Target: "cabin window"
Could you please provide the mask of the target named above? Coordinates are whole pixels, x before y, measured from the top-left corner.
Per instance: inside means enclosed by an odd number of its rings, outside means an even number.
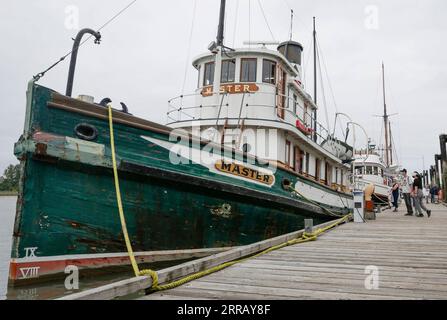
[[[290,166],[290,155],[291,145],[290,141],[286,140],[285,157],[285,163],[288,165],[286,166]]]
[[[372,175],[373,173],[373,167],[371,166],[367,166],[366,169],[366,173],[364,174],[368,175]]]
[[[377,176],[379,175],[378,169],[380,169],[378,167],[374,167],[373,170],[373,174]]]
[[[339,180],[338,179],[339,168],[335,168],[335,182],[337,185]]]
[[[309,174],[310,157],[310,155],[307,151],[305,156],[306,162],[306,173]]]
[[[364,172],[364,167],[356,167],[355,169],[356,175],[362,175]]]
[[[383,177],[383,172],[382,168],[380,168],[378,169],[379,175]]]
[[[320,179],[320,173],[321,167],[320,169],[321,164],[321,160],[317,158],[315,160],[315,178],[318,182]]]
[[[240,81],[243,82],[256,82],[257,61],[257,59],[255,58],[243,58],[245,59],[241,59],[241,70]]]
[[[294,152],[295,156],[294,161],[295,161],[294,166],[295,171],[299,173],[303,173],[304,157],[304,153],[299,147],[295,146],[295,148]]]
[[[342,170],[340,170],[340,185],[344,186],[344,171]]]
[[[263,62],[263,82],[265,83],[276,84],[276,62],[270,60],[264,59]]]
[[[214,74],[215,66],[214,62],[210,62],[205,64],[204,74],[204,78],[203,85],[206,86],[213,85],[214,81]]]
[[[332,167],[327,161],[325,164],[325,179],[326,185],[331,186],[332,182]]]
[[[236,63],[234,59],[230,59],[232,60],[226,60],[222,61],[221,81],[223,83],[235,82],[235,65]]]

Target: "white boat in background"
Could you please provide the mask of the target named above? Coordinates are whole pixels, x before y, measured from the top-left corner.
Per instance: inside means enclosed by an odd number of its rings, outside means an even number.
[[[373,185],[373,189],[372,199],[375,205],[384,206],[388,206],[391,200],[391,188],[393,184],[393,180],[399,176],[400,166],[397,164],[393,164],[393,148],[390,122],[389,121],[389,116],[387,109],[385,87],[385,71],[384,64],[382,64],[383,90],[383,100],[384,112],[382,117],[384,122],[384,146],[381,150],[382,154],[375,150],[375,146],[371,145],[368,140],[367,150],[355,151],[354,159],[354,172],[356,184],[356,189],[365,190],[368,186]]]
[[[363,190],[370,185],[374,185],[374,192],[372,196],[372,199],[376,205],[389,205],[389,196],[392,182],[392,178],[389,174],[386,166],[380,155],[374,152],[369,154],[360,152],[355,155],[354,165],[356,189]]]

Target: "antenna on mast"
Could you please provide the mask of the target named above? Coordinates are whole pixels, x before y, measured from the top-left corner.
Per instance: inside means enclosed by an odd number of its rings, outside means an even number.
[[[293,22],[294,14],[293,9],[289,10],[291,11],[290,24],[290,39],[288,40],[292,40],[293,32]]]

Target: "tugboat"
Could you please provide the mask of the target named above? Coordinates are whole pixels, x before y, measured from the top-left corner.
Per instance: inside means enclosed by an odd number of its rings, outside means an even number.
[[[290,40],[280,44],[275,51],[266,48],[230,49],[224,45],[225,0],[222,0],[217,40],[210,45],[208,52],[194,59],[193,66],[198,72],[198,87],[191,97],[191,105],[186,104],[186,95],[169,100],[168,125],[162,125],[131,115],[126,106],[109,114],[110,98],[97,103],[89,96],[71,97],[72,81],[68,83],[66,95],[37,84],[34,78],[28,85],[24,133],[15,146],[15,154],[22,165],[9,276],[12,282],[34,280],[62,273],[67,265],[74,265],[83,270],[130,264],[119,218],[113,170],[111,140],[113,135],[122,200],[129,237],[139,263],[152,262],[156,251],[197,250],[245,245],[303,228],[305,218],[313,218],[316,224],[349,214],[353,199],[349,185],[350,167],[340,157],[339,152],[330,152],[322,146],[334,138],[316,121],[317,106],[303,87],[301,65],[302,44]]]

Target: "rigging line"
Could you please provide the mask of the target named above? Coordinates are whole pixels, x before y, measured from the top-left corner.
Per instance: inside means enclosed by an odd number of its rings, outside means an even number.
[[[399,164],[400,155],[398,154],[396,146],[394,139],[394,135],[392,134],[390,134],[392,143],[392,149],[394,149],[395,159],[396,157],[395,161],[396,159],[396,164]],[[391,128],[391,124],[390,122],[390,126]],[[390,151],[393,152],[393,150]]]
[[[287,0],[283,0],[283,2],[289,10],[293,11],[294,13],[294,17],[296,16],[297,18],[297,20],[305,30],[306,32],[310,33],[312,32],[312,28],[305,24],[302,20],[303,19],[299,19],[299,17],[295,15],[295,13],[298,11],[293,10],[292,6],[291,6]]]
[[[329,121],[328,108],[326,100],[325,92],[324,87],[322,72],[319,49],[318,47],[317,54],[317,58],[318,70],[320,78],[320,86],[322,94],[322,100],[325,111],[326,124],[328,132],[329,134],[331,131],[331,126]]]
[[[33,76],[36,82],[37,81],[42,77],[49,71],[52,69],[61,62],[65,60],[65,58],[72,54],[73,50],[71,50],[57,61],[43,71]],[[111,18],[108,20],[101,26],[97,29],[98,32],[103,29],[114,20],[130,7],[138,0],[133,0]],[[78,49],[85,43],[90,39],[94,36],[93,35],[89,35],[88,37],[79,44]]]
[[[395,109],[397,113],[397,115],[395,116],[399,117],[399,108],[395,101],[393,91],[391,88],[391,82],[390,78],[387,82],[387,89],[391,98],[392,102],[392,105]],[[398,121],[397,120],[398,138],[397,136],[399,143],[399,154],[402,158],[401,140],[401,137],[400,122]],[[397,154],[397,148],[396,150],[396,156]]]
[[[187,55],[185,64],[185,68],[183,81],[181,95],[183,96],[186,83],[187,76],[189,67],[189,63],[191,51],[191,46],[194,28],[194,23],[196,14],[196,10],[197,0],[194,0],[192,18],[188,43]]]
[[[313,39],[309,38],[307,44],[305,48],[304,55],[305,61],[303,71],[304,84],[306,89],[307,89],[307,69],[310,59],[311,55],[310,51],[310,45],[312,40]],[[306,50],[309,54],[306,55]],[[307,48],[308,48],[309,48],[308,51]]]
[[[257,0],[258,4],[260,8],[266,24],[270,33],[272,37],[273,41],[276,41],[275,37],[271,29],[266,16],[260,0]]]
[[[318,51],[321,56],[326,77],[329,87],[332,98],[334,104],[335,110],[338,114],[339,111],[338,106],[336,101],[334,92],[327,67],[324,56],[324,54],[321,48],[318,38],[317,39],[317,43]],[[342,125],[341,120],[339,123],[339,127],[342,133],[343,135],[344,133],[344,129]],[[335,132],[335,127],[334,130]]]
[[[249,44],[249,48],[251,48],[251,0],[249,0],[248,3],[249,8],[248,15],[248,30]]]
[[[236,35],[237,26],[238,18],[239,2],[239,0],[237,0],[236,3],[235,18],[234,22],[233,37],[232,47],[234,48]]]

